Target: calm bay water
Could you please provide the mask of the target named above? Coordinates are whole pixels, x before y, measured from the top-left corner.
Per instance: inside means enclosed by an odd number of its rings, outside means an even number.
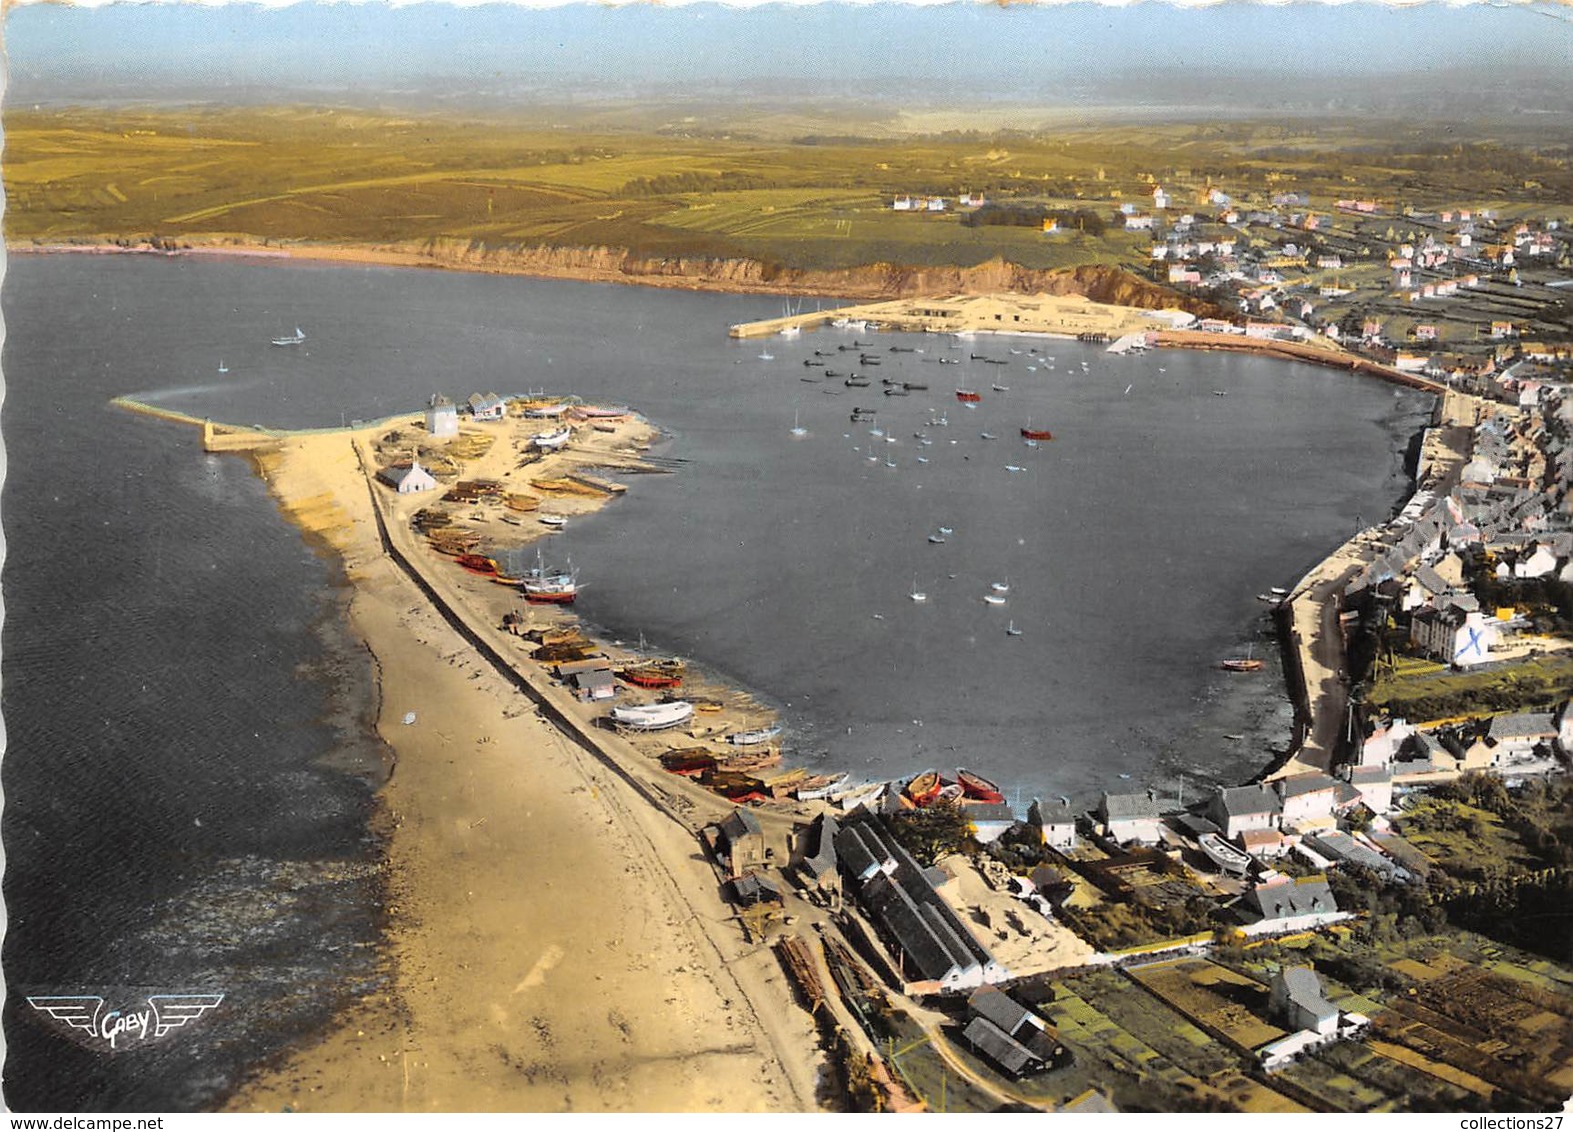
[[[1168,351],[1120,360],[1081,343],[983,336],[950,349],[938,337],[861,333],[880,366],[858,365],[846,332],[738,343],[725,337],[731,322],[780,314],[781,300],[409,271],[146,258],[13,258],[7,280],[4,696],[7,881],[7,1096],[14,1107],[191,1107],[208,1103],[260,1055],[320,1021],[375,934],[374,846],[364,831],[377,759],[353,721],[366,674],[336,630],[335,572],[286,525],[242,460],[203,456],[191,431],[107,408],[118,393],[230,422],[307,428],[418,408],[434,392],[549,390],[631,405],[669,432],[657,454],[682,463],[677,475],[633,477],[630,494],[553,540],[582,570],[581,613],[615,634],[682,654],[749,687],[779,707],[800,760],[872,776],[967,765],[1027,797],[1248,777],[1267,755],[1196,742],[1197,725],[1224,680],[1216,662],[1256,639],[1265,588],[1290,584],[1356,523],[1383,518],[1405,489],[1401,450],[1429,407],[1425,398],[1335,371],[1248,358]],[[16,996],[38,986],[73,994],[106,985],[226,989],[226,1014],[157,1049],[107,1060],[46,1035]],[[833,371],[864,370],[874,385],[850,390],[801,363],[818,348]],[[907,398],[881,396],[883,376],[929,384]],[[882,438],[848,420],[853,405],[875,407]],[[1030,450],[1017,433],[1029,420],[1057,438]],[[267,342],[299,325],[308,341],[288,350]],[[957,384],[983,391],[975,411],[955,402]],[[994,581],[1010,586],[1004,606],[983,603]],[[364,772],[328,769],[348,749]]]

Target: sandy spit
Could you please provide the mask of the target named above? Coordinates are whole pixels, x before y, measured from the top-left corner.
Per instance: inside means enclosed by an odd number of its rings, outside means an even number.
[[[342,555],[353,590],[350,623],[375,657],[381,694],[378,731],[395,753],[396,767],[380,798],[387,843],[388,903],[384,988],[354,1004],[327,1032],[265,1066],[228,1101],[233,1111],[812,1111],[819,1058],[808,1016],[795,1005],[772,955],[745,944],[695,840],[539,716],[529,701],[484,665],[380,549],[368,490],[347,433],[293,437],[258,463],[285,514]]]

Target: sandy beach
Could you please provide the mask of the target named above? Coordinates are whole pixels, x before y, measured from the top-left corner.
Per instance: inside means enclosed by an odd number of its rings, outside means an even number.
[[[818,1056],[810,1018],[794,1004],[772,953],[746,945],[696,840],[541,716],[531,702],[479,658],[381,548],[366,481],[346,432],[293,437],[258,462],[285,514],[342,556],[353,590],[351,623],[374,657],[381,697],[377,729],[394,754],[395,768],[381,795],[388,891],[385,983],[351,1008],[331,1031],[264,1068],[229,1100],[235,1111],[812,1111]]]

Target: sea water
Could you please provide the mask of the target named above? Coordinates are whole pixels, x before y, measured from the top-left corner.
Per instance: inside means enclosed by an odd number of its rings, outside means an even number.
[[[1229,782],[1253,773],[1271,753],[1207,740],[1201,722],[1220,691],[1271,675],[1225,675],[1217,661],[1263,643],[1260,591],[1290,584],[1360,523],[1380,521],[1406,490],[1403,448],[1428,411],[1428,398],[1336,370],[1246,356],[1166,351],[1116,358],[1097,346],[1060,340],[812,331],[793,339],[731,340],[730,324],[781,314],[783,300],[450,273],[179,258],[14,257],[7,277],[4,709],[6,714],[7,1096],[14,1107],[196,1107],[211,1103],[268,1051],[323,1022],[339,994],[374,976],[376,846],[366,831],[378,759],[353,704],[367,674],[339,630],[336,565],[319,557],[281,517],[242,458],[202,455],[193,430],[109,408],[117,394],[228,423],[317,428],[420,409],[434,393],[546,391],[632,406],[666,431],[654,454],[674,474],[628,477],[630,492],[552,540],[581,570],[580,614],[612,634],[677,653],[747,687],[780,711],[791,758],[872,779],[964,765],[998,781],[1013,799]],[[225,990],[225,1008],[182,1037],[133,1057],[89,1054],[41,1029],[23,995],[85,993],[101,985]],[[882,395],[883,377],[929,385],[904,397]],[[825,371],[864,372],[872,384],[851,389]],[[1055,437],[1028,448],[1019,433],[1028,424]],[[973,410],[956,401],[958,386],[982,394]],[[875,410],[874,424],[851,422],[853,406]],[[270,345],[300,326],[301,345]]]

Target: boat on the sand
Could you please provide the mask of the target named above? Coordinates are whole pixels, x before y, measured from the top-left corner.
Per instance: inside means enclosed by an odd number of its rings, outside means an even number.
[[[918,775],[907,784],[902,792],[915,804],[921,806],[937,799],[943,785],[937,771],[929,770]]]
[[[615,707],[611,710],[610,718],[615,725],[629,730],[640,731],[660,730],[680,725],[693,715],[694,706],[686,701],[678,700],[645,705],[634,705]]]
[[[1000,804],[1004,803],[1005,799],[1003,794],[995,784],[980,775],[962,768],[957,769],[957,780],[961,786],[964,794],[967,798],[979,801]]]

